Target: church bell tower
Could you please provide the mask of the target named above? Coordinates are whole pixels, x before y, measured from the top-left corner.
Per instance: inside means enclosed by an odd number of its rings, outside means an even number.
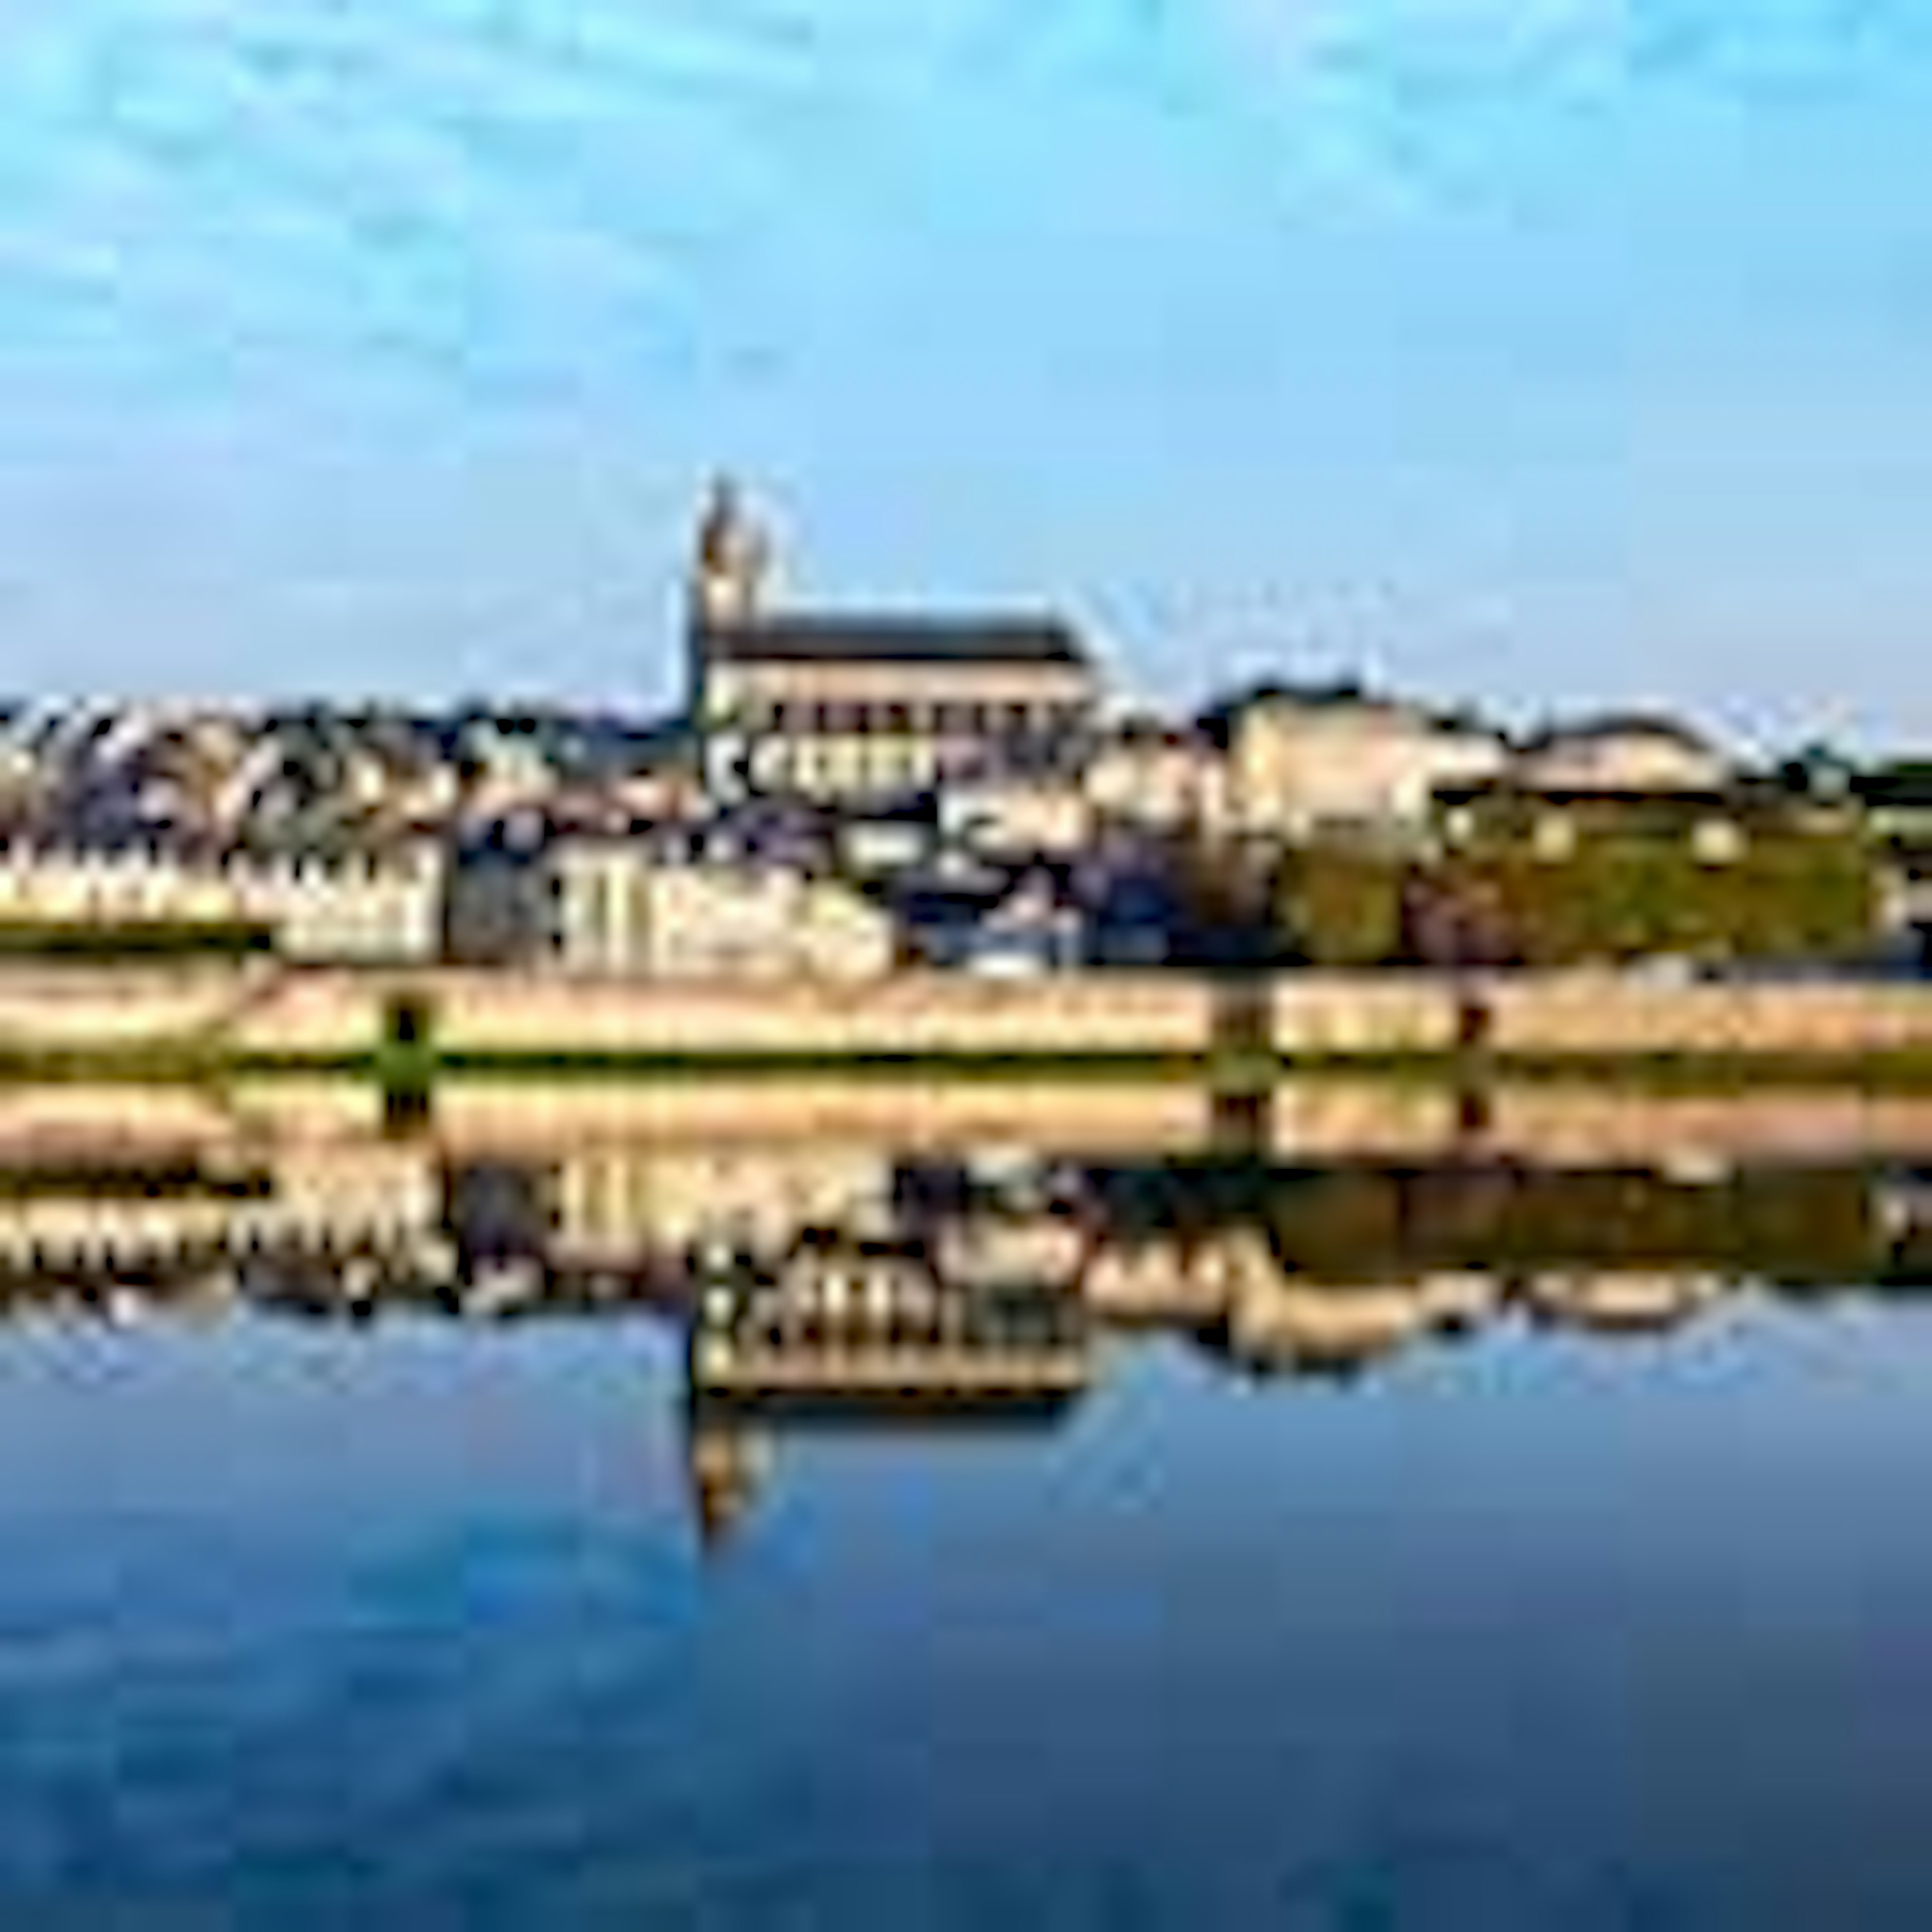
[[[735,628],[754,622],[760,613],[770,570],[771,549],[768,533],[746,510],[736,484],[722,476],[713,483],[698,526],[690,592],[693,627],[700,631]]]
[[[721,476],[712,483],[698,522],[687,594],[687,694],[689,714],[704,742],[706,788],[719,793],[743,782],[740,752],[718,712],[711,674],[713,642],[721,635],[755,624],[763,611],[771,560],[771,543],[766,532],[746,510],[735,483]]]

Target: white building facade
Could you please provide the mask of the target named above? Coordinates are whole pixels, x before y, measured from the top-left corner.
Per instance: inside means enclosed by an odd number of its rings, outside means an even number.
[[[643,842],[582,839],[561,845],[553,859],[557,909],[554,955],[563,970],[587,975],[692,980],[866,979],[890,970],[896,954],[893,926],[886,913],[843,884],[775,863],[665,861]]]
[[[427,841],[382,854],[266,857],[234,853],[203,860],[140,848],[106,850],[10,844],[0,852],[0,924],[58,932],[139,932],[144,928],[262,932],[278,956],[303,963],[422,963],[436,958],[440,948],[445,866],[440,847]]]

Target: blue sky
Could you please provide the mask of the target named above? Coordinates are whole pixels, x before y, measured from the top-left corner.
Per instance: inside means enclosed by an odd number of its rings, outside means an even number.
[[[1493,696],[1506,711],[1662,700],[1760,738],[1828,730],[1885,742],[1932,733],[1932,9],[1893,0],[0,0],[0,629],[14,688],[668,697],[682,542],[699,479],[721,464],[770,490],[800,595],[1063,603],[1088,622],[1133,688],[1187,699],[1246,675],[1362,669],[1405,688]]]

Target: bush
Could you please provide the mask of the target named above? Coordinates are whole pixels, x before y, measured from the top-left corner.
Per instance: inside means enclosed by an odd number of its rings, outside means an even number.
[[[1275,1250],[1286,1265],[1330,1280],[1372,1280],[1449,1269],[1526,1274],[1554,1269],[1678,1269],[1808,1283],[1868,1279],[1883,1255],[1868,1178],[1853,1169],[1742,1173],[1718,1186],[1695,1186],[1639,1172],[1400,1172],[1363,1168],[1276,1184],[1265,1211]]]
[[[1333,846],[1299,848],[1285,860],[1275,891],[1276,920],[1286,950],[1314,965],[1345,968],[1390,964],[1400,956],[1403,948],[1405,896],[1410,873],[1407,864],[1387,854]]]
[[[1670,953],[1714,958],[1845,956],[1866,947],[1875,933],[1874,877],[1869,854],[1856,837],[1794,833],[1757,835],[1733,863],[1701,863],[1685,837],[1606,836],[1586,838],[1570,856],[1551,862],[1520,849],[1454,856],[1442,862],[1443,887],[1455,896],[1496,904],[1513,954],[1530,964],[1549,966]]]

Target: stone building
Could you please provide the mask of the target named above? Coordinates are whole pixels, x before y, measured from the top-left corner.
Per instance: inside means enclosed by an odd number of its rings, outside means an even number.
[[[1085,1391],[1094,1370],[1088,1311],[1077,1295],[1050,1288],[1008,1288],[993,1295],[944,1279],[918,1243],[892,1238],[855,1238],[831,1231],[807,1241],[764,1276],[710,1282],[700,1298],[690,1352],[693,1390],[700,1400],[784,1406],[794,1402],[822,1413],[983,1412],[1054,1408],[1070,1404]]]
[[[1902,761],[1851,776],[1847,788],[1864,814],[1868,837],[1882,872],[1887,926],[1896,933],[1910,937],[1928,968],[1932,969],[1932,764]]]
[[[1635,713],[1612,714],[1552,728],[1529,739],[1520,747],[1509,775],[1512,784],[1525,792],[1598,796],[1723,794],[1735,783],[1738,773],[1733,762],[1702,735],[1676,719]]]
[[[1228,763],[1210,734],[1197,727],[1174,727],[1155,718],[1132,717],[1097,735],[1084,764],[1082,787],[1097,817],[1108,824],[1160,835],[1219,831],[1227,824]]]
[[[896,940],[890,915],[842,884],[775,862],[665,862],[646,841],[580,839],[562,843],[552,856],[556,906],[556,955],[565,970],[592,975],[681,979],[862,979],[884,975],[893,964]]]
[[[557,1171],[551,1252],[568,1265],[628,1266],[652,1255],[684,1265],[712,1247],[776,1259],[790,1252],[806,1228],[837,1226],[868,1229],[890,1222],[894,1171],[884,1152],[864,1141],[815,1138],[769,1143],[692,1144],[621,1138],[573,1144]]]
[[[988,860],[1022,860],[1046,856],[1069,858],[1091,848],[1098,822],[1091,802],[1078,779],[1051,769],[992,771],[963,778],[946,787],[939,803],[938,830],[946,844]]]
[[[1226,746],[1225,808],[1230,829],[1252,835],[1295,840],[1340,827],[1420,828],[1428,822],[1438,790],[1447,785],[1483,782],[1502,770],[1508,753],[1501,734],[1479,723],[1344,686],[1330,688],[1267,688],[1252,694],[1209,720],[1209,728]]]
[[[690,704],[707,788],[715,799],[760,794],[851,802],[925,790],[940,779],[1078,733],[1089,720],[1097,698],[1097,676],[1083,645],[1066,622],[1047,615],[947,616],[774,609],[766,593],[773,547],[728,486],[718,486],[701,522],[690,595]]]
[[[436,958],[442,945],[444,874],[442,851],[434,842],[422,840],[375,852],[267,856],[240,852],[192,855],[136,846],[111,849],[40,847],[14,841],[0,848],[0,924],[46,934],[135,934],[147,930],[260,934],[277,955],[302,963],[418,963]]]

